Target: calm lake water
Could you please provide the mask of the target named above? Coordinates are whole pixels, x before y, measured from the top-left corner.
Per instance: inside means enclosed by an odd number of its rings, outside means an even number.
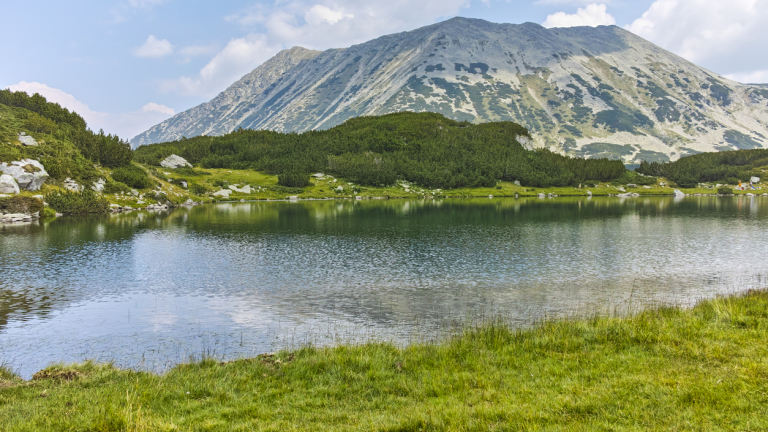
[[[495,314],[521,326],[536,319],[582,313],[621,312],[659,303],[690,305],[698,299],[765,285],[768,268],[768,197],[687,197],[683,199],[657,198],[597,198],[266,202],[219,204],[161,212],[144,212],[87,218],[62,218],[38,225],[0,226],[0,362],[8,363],[27,377],[50,363],[89,359],[114,360],[121,366],[158,370],[203,354],[227,359],[253,355],[309,342],[320,344],[376,338],[402,343],[445,335],[458,322],[472,322]]]

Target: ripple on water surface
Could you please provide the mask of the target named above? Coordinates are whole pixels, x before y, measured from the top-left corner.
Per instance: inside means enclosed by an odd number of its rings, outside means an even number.
[[[9,362],[27,376],[51,362],[88,359],[117,360],[118,364],[158,370],[193,355],[210,354],[228,357],[251,355],[306,341],[330,342],[375,336],[402,342],[414,337],[432,337],[453,321],[497,313],[514,322],[585,311],[604,311],[657,302],[688,304],[696,299],[761,285],[768,238],[768,199],[702,197],[675,201],[671,198],[518,200],[510,199],[481,200],[266,202],[211,205],[166,212],[143,212],[91,218],[61,218],[45,224],[0,227],[0,361]]]

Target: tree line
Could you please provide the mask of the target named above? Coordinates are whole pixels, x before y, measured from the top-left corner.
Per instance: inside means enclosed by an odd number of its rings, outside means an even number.
[[[182,156],[191,163],[207,168],[251,169],[275,174],[329,172],[360,184],[373,186],[390,185],[401,179],[430,188],[451,188],[495,185],[498,180],[519,181],[522,185],[537,187],[574,186],[587,181],[611,181],[619,178],[627,172],[620,160],[573,158],[557,154],[545,149],[527,150],[518,140],[531,137],[525,128],[513,122],[498,122],[475,124],[448,119],[439,114],[402,112],[380,116],[355,118],[328,130],[293,133],[241,129],[220,137],[202,136],[165,143],[142,146],[135,150],[134,160],[154,166],[171,154]]]
[[[5,89],[0,91],[0,104],[12,107],[22,108],[36,114],[28,116],[26,125],[31,131],[53,134],[58,138],[71,142],[80,152],[83,156],[100,165],[112,168],[129,166],[133,158],[133,152],[129,143],[115,135],[105,134],[103,130],[96,133],[89,129],[85,121],[81,116],[62,107],[56,103],[48,102],[46,98],[37,93],[31,96],[24,92],[15,92]]]
[[[763,172],[757,168],[768,166],[768,149],[752,149],[732,151],[702,153],[681,158],[674,162],[662,163],[655,162],[649,163],[644,160],[636,170],[640,174],[659,177],[665,177],[681,187],[688,188],[696,187],[698,183],[711,182],[721,182],[731,184],[735,184],[741,181],[748,182],[752,176],[763,177]]]

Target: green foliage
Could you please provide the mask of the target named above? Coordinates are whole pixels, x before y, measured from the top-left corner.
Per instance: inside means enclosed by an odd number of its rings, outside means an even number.
[[[15,196],[7,198],[0,198],[0,210],[6,213],[19,213],[30,214],[42,211],[44,209],[44,205],[42,201],[36,198],[21,196]]]
[[[733,194],[733,189],[728,187],[721,187],[717,188],[717,193],[723,195],[729,195]]]
[[[145,171],[139,167],[131,164],[130,166],[122,167],[113,170],[111,174],[113,179],[135,189],[143,189],[151,187],[153,183]]]
[[[665,177],[682,187],[696,187],[697,183],[723,181],[727,183],[734,184],[740,181],[748,181],[752,174],[753,169],[768,165],[768,149],[752,149],[733,151],[701,153],[683,157],[674,162],[664,163],[642,161],[636,172],[646,175],[661,177]]]
[[[64,191],[57,191],[49,193],[45,195],[45,200],[52,209],[64,214],[81,214],[106,213],[109,209],[109,202],[104,198],[100,196],[90,189],[86,188],[80,192]]]
[[[40,215],[42,219],[51,218],[55,218],[56,216],[56,211],[53,209],[49,207],[45,207],[41,213]]]
[[[130,192],[131,188],[122,182],[109,180],[104,184],[104,193],[110,194],[125,193]]]
[[[305,173],[295,172],[286,172],[278,176],[278,185],[295,188],[302,188],[306,186],[310,185],[310,178],[309,174]]]
[[[211,173],[201,170],[196,170],[190,167],[187,166],[178,168],[170,170],[177,174],[190,177],[205,176],[211,175]]]
[[[190,193],[197,195],[203,195],[211,191],[210,190],[210,189],[205,186],[201,184],[195,183],[189,183],[188,185],[188,189]]]
[[[190,162],[207,168],[252,169],[272,174],[329,172],[361,184],[375,186],[392,184],[398,180],[413,182],[428,188],[453,188],[473,186],[493,187],[498,180],[520,180],[522,184],[542,187],[574,185],[587,179],[611,180],[620,176],[625,170],[620,161],[570,158],[544,150],[528,151],[518,141],[519,137],[530,137],[526,129],[512,122],[496,122],[476,125],[447,119],[439,114],[403,112],[376,117],[355,118],[328,130],[285,134],[271,131],[239,130],[221,137],[202,136],[168,143],[143,146],[137,149],[135,156],[137,161],[156,164],[169,154],[178,154]]]
[[[15,111],[15,115],[22,123],[15,125],[17,130],[7,131],[3,134],[7,140],[9,135],[13,135],[23,130],[49,136],[44,144],[34,150],[28,149],[20,150],[26,153],[33,152],[45,152],[50,155],[49,162],[56,164],[63,163],[70,166],[68,158],[63,158],[62,151],[47,151],[48,142],[58,141],[74,147],[78,153],[92,162],[112,168],[130,165],[133,155],[130,144],[116,136],[110,135],[105,135],[103,130],[96,133],[87,128],[85,121],[77,114],[69,111],[58,104],[49,102],[42,96],[36,93],[31,96],[23,92],[12,92],[8,90],[0,90],[0,105],[24,109]],[[81,170],[74,170],[71,175],[61,174],[65,177],[73,177],[83,181],[89,178],[79,176]],[[52,172],[47,165],[43,164],[48,172]],[[62,171],[71,171],[65,167]],[[27,153],[26,157],[34,156]]]

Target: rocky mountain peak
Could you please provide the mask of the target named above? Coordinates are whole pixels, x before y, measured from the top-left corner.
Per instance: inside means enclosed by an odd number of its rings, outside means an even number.
[[[497,24],[477,19],[455,18],[408,32],[389,35],[347,48],[318,52],[297,47],[283,51],[241,79],[211,101],[179,114],[133,139],[135,146],[204,134],[222,135],[240,127],[299,132],[332,127],[352,117],[403,111],[433,111],[455,119],[477,122],[514,120],[530,130],[536,145],[574,156],[619,158],[630,164],[643,159],[663,161],[702,151],[764,147],[768,142],[768,89],[739,84],[699,67],[617,26],[558,28],[548,29],[533,23]]]

